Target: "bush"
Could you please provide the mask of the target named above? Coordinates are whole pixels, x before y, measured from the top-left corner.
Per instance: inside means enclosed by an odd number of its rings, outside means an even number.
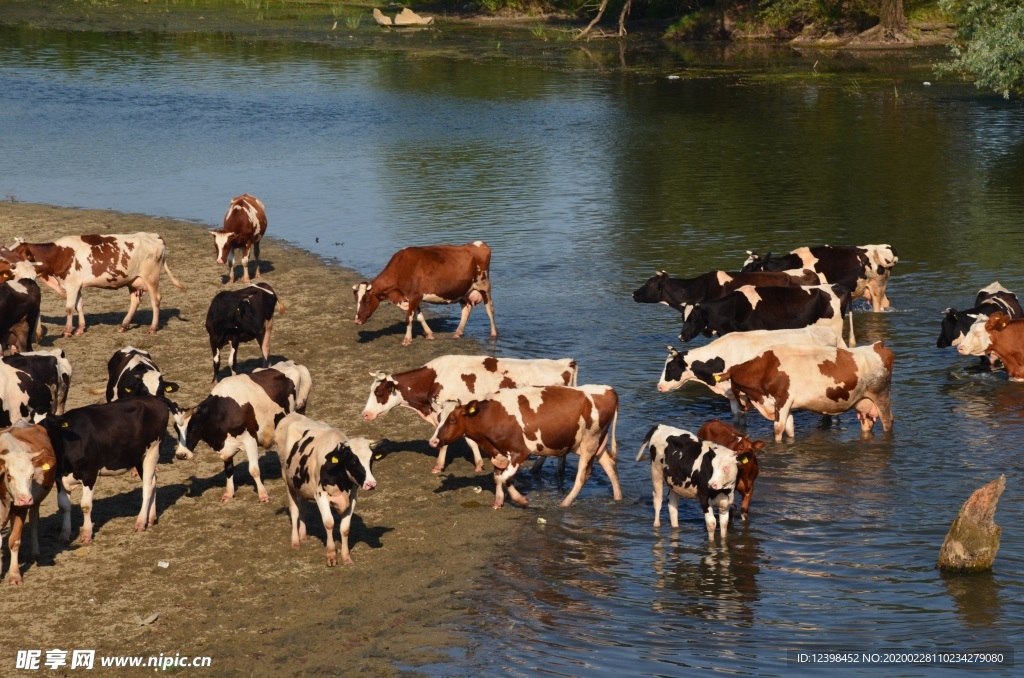
[[[987,87],[1007,97],[1024,94],[1024,9],[1019,0],[941,0],[940,7],[951,15],[957,26],[956,40],[951,47],[953,59],[941,67],[942,72],[961,72],[970,74],[979,88]]]

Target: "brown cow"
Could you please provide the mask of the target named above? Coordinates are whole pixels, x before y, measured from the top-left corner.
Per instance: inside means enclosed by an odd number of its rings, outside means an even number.
[[[11,559],[8,581],[12,586],[24,583],[20,572],[19,553],[24,524],[28,521],[31,537],[31,555],[37,559],[40,552],[38,539],[39,505],[54,486],[56,473],[56,458],[47,433],[41,426],[24,423],[17,426],[0,431],[0,528],[10,520],[11,528],[8,540]]]
[[[1024,381],[1024,319],[1012,319],[1010,315],[1000,311],[992,314],[984,323],[980,321],[974,324],[958,347],[960,353],[966,355],[994,355],[1002,361],[1010,379],[1014,381]]]
[[[247,193],[233,198],[224,217],[223,228],[209,231],[214,236],[217,253],[217,263],[221,265],[227,263],[229,270],[228,283],[234,283],[234,249],[242,248],[243,281],[250,284],[249,265],[249,252],[254,251],[256,262],[255,278],[260,278],[260,241],[267,231],[267,220],[263,203],[256,197]]]
[[[461,320],[453,338],[462,336],[472,307],[483,301],[489,317],[492,337],[497,337],[489,275],[491,249],[480,240],[473,243],[459,246],[446,245],[405,248],[394,254],[381,273],[369,282],[361,282],[353,286],[357,310],[354,321],[358,325],[364,324],[372,315],[382,300],[390,301],[407,312],[407,329],[402,345],[409,345],[412,341],[412,325],[414,316],[421,324],[428,340],[435,338],[418,306],[423,302],[446,304],[457,302],[462,306]]]
[[[722,445],[737,453],[738,470],[737,475],[736,490],[741,498],[741,518],[746,521],[755,481],[759,473],[759,468],[756,452],[761,450],[764,446],[764,441],[754,441],[743,435],[733,426],[718,419],[713,419],[702,426],[696,435],[701,439]]]
[[[15,254],[37,264],[38,275],[67,300],[66,306],[67,320],[63,335],[71,337],[73,326],[73,314],[77,309],[79,325],[75,334],[83,334],[86,326],[82,293],[85,287],[116,289],[128,286],[130,294],[130,307],[118,331],[124,332],[138,307],[141,294],[148,291],[152,300],[153,316],[149,334],[155,334],[158,326],[161,295],[159,288],[160,267],[164,269],[175,286],[182,290],[188,289],[176,280],[167,265],[167,253],[164,241],[158,234],[141,232],[127,235],[97,235],[66,236],[49,243],[25,243],[19,239],[12,249]]]
[[[561,457],[575,451],[580,457],[575,485],[560,505],[565,508],[572,503],[591,474],[594,460],[599,462],[612,482],[614,500],[620,500],[622,496],[616,469],[615,425],[618,412],[618,395],[610,386],[585,385],[578,387],[554,386],[507,389],[492,393],[485,398],[460,405],[457,401],[447,401],[438,417],[440,422],[430,441],[431,446],[447,445],[464,436],[474,441],[491,459],[496,484],[494,510],[502,507],[506,487],[512,501],[526,507],[529,502],[511,485],[511,479],[530,455]]]

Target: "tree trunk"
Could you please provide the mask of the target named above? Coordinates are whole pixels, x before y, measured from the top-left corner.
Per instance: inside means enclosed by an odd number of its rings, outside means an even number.
[[[597,14],[587,27],[578,35],[573,39],[579,40],[589,35],[594,26],[600,21],[609,3],[609,0],[602,0],[602,1]]]
[[[904,10],[904,0],[881,0],[880,13],[880,24],[883,29],[883,39],[895,39],[907,29],[907,21]]]

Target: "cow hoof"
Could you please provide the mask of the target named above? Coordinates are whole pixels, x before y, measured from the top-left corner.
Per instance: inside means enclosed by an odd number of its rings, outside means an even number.
[[[294,539],[291,543],[291,548],[298,550],[300,547],[300,542]]]
[[[158,330],[155,328],[150,328],[148,332],[148,334],[153,335],[157,334]]]
[[[462,337],[464,333],[462,332],[456,332],[451,336],[455,339],[461,338]]]
[[[74,332],[75,336],[79,336],[84,335],[85,331],[85,329],[83,328],[79,328]]]
[[[328,554],[326,558],[326,562],[328,567],[333,567],[337,565],[337,558],[336,554]]]
[[[349,556],[345,556],[343,559],[343,564],[346,565],[352,565],[353,563],[352,558]]]
[[[439,474],[443,472],[444,468],[440,466],[436,466],[431,469],[431,473],[434,474]]]
[[[21,576],[15,576],[11,575],[8,579],[9,585],[14,586],[19,586],[23,584],[23,580]]]
[[[478,464],[477,464],[474,469],[476,473],[480,473],[484,471],[483,467],[482,462]]]
[[[268,494],[264,494],[259,496],[259,503],[268,503],[270,502],[270,498]]]
[[[125,325],[120,325],[117,330],[118,333],[123,333],[127,331],[128,327]]]
[[[426,334],[426,339],[432,341],[435,339],[434,335],[430,334],[428,334],[427,336]]]
[[[135,525],[135,532],[144,532],[146,529],[146,524],[144,523],[140,523]]]
[[[529,507],[529,502],[524,496],[519,498],[512,498],[512,501],[518,505],[524,507]]]
[[[73,336],[73,332],[68,330],[66,330],[62,333],[61,337],[67,338]]]
[[[498,510],[502,509],[502,505],[504,505],[500,502],[495,502],[493,506],[493,510]]]
[[[71,538],[70,533],[65,533],[67,534],[62,533],[59,537],[59,541],[62,543],[66,544],[70,544],[71,542]]]
[[[223,494],[220,500],[223,503],[229,502],[233,500],[233,494],[226,493],[224,494]]]
[[[411,345],[412,341],[411,339],[403,339],[402,344],[402,346],[407,346]]]
[[[81,545],[85,545],[91,543],[92,539],[91,535],[81,535],[78,540],[77,543]]]

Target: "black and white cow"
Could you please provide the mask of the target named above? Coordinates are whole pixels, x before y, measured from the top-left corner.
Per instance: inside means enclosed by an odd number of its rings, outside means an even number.
[[[297,549],[307,536],[303,517],[306,500],[313,501],[320,511],[326,534],[326,560],[329,567],[336,565],[338,561],[333,534],[335,522],[331,509],[335,509],[340,515],[341,559],[343,564],[352,564],[348,542],[348,538],[358,490],[373,490],[377,484],[371,469],[373,459],[372,442],[363,437],[349,438],[343,433],[325,423],[310,419],[301,414],[293,413],[284,417],[276,426],[275,441],[288,494],[288,504],[292,527],[291,546]]]
[[[889,244],[859,246],[823,246],[798,248],[787,255],[773,258],[770,252],[765,258],[749,250],[742,271],[782,271],[797,268],[811,269],[824,278],[823,282],[842,285],[851,290],[853,300],[863,296],[871,302],[874,311],[878,312],[890,306],[886,290],[891,271],[898,261],[898,255]]]
[[[139,395],[166,396],[179,390],[177,383],[166,381],[149,352],[129,346],[116,351],[108,362],[108,381],[106,389],[106,400],[109,402]]]
[[[268,449],[273,442],[276,424],[291,412],[304,412],[311,386],[311,379],[308,369],[291,361],[285,361],[268,368],[260,368],[249,374],[228,377],[214,386],[210,395],[194,408],[175,412],[174,421],[179,440],[176,455],[180,459],[191,459],[199,441],[205,442],[218,454],[224,463],[226,478],[226,489],[220,501],[226,502],[232,500],[234,495],[234,458],[241,449],[245,451],[249,464],[249,470],[256,485],[260,502],[269,502],[269,496],[261,480],[258,462],[258,447]]]
[[[0,339],[2,343],[1,352],[9,348],[13,352],[24,352],[32,350],[33,334],[36,343],[40,341],[42,336],[41,314],[40,310],[41,298],[41,291],[35,280],[27,278],[11,278],[0,284]]]
[[[718,507],[718,522],[722,538],[726,537],[729,518],[738,471],[737,453],[725,446],[702,440],[693,433],[662,424],[653,427],[645,437],[636,459],[640,461],[649,446],[651,453],[651,473],[653,489],[654,526],[659,528],[664,485],[669,487],[669,514],[671,526],[678,529],[678,497],[696,498],[701,506],[710,539],[714,538],[716,523],[713,508]]]
[[[228,360],[231,374],[235,374],[237,351],[240,343],[256,340],[260,342],[264,368],[268,366],[273,317],[275,309],[283,314],[285,307],[269,284],[260,282],[239,289],[220,292],[214,297],[208,310],[205,327],[209,336],[213,367],[213,381],[217,381],[220,364],[220,349],[230,344],[231,352]]]
[[[983,324],[993,313],[1004,312],[1012,319],[1024,318],[1024,312],[1015,294],[1004,287],[997,281],[978,291],[973,308],[961,311],[951,308],[945,309],[940,332],[936,344],[937,348],[956,347],[961,345],[973,325],[979,321]],[[988,365],[993,362],[988,356],[982,355],[980,360]]]
[[[58,506],[63,515],[62,540],[71,541],[71,504],[69,494],[78,484],[82,486],[81,507],[85,521],[78,541],[83,544],[92,541],[93,527],[91,516],[93,493],[98,476],[119,475],[134,468],[142,480],[142,505],[136,521],[135,530],[142,531],[156,523],[156,472],[160,445],[166,433],[170,410],[166,399],[147,396],[77,408],[60,415],[50,415],[41,421],[52,442],[57,459]]]
[[[646,281],[642,286],[632,293],[633,300],[639,303],[658,303],[666,305],[684,313],[687,306],[719,298],[745,285],[762,286],[798,286],[817,285],[822,282],[817,274],[809,270],[778,271],[736,272],[714,271],[689,279],[681,279],[671,278],[668,273],[662,271]]]
[[[804,287],[743,287],[721,298],[688,307],[679,338],[685,342],[702,333],[706,336],[719,335],[742,331],[792,329],[816,325],[830,326],[842,343],[843,318],[847,314],[851,299],[850,290],[840,285],[821,285]],[[855,345],[850,315],[850,344]]]
[[[3,411],[0,415],[0,426],[7,426],[21,419],[30,420],[34,415],[53,414],[63,414],[70,385],[72,370],[70,363],[62,349],[49,349],[6,356],[2,360],[3,365],[0,369],[0,396],[3,400]]]

